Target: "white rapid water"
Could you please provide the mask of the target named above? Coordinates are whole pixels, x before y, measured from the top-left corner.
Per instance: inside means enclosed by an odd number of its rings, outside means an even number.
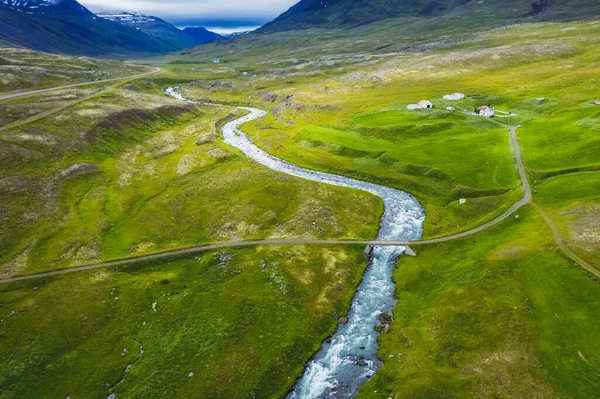
[[[376,371],[382,364],[376,357],[378,333],[374,330],[380,323],[378,317],[385,312],[390,313],[395,304],[394,295],[395,287],[392,280],[392,274],[398,258],[404,253],[405,247],[374,247],[371,253],[371,263],[353,299],[347,323],[340,326],[335,334],[324,344],[319,352],[309,363],[302,378],[298,381],[293,391],[288,395],[288,399],[347,398],[354,397],[360,388]],[[422,207],[414,197],[402,191],[392,188],[337,175],[309,170],[270,155],[255,145],[250,137],[238,129],[241,125],[264,116],[266,112],[259,109],[240,107],[250,113],[224,125],[222,129],[224,141],[228,144],[241,150],[246,156],[267,167],[301,178],[333,185],[363,190],[382,198],[386,208],[381,219],[378,240],[417,240],[421,238],[423,224],[425,217]],[[185,98],[173,88],[168,88],[165,93],[179,100],[194,103]]]

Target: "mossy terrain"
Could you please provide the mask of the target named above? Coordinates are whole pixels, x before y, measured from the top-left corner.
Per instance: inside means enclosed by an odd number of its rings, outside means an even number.
[[[386,364],[363,389],[359,398],[458,398],[485,397],[504,398],[595,397],[600,381],[596,368],[600,359],[600,346],[596,338],[600,329],[599,319],[598,283],[585,274],[564,257],[554,244],[551,232],[537,212],[530,206],[519,212],[519,219],[509,219],[498,226],[470,238],[419,248],[417,258],[403,258],[394,276],[397,286],[398,304],[394,311],[395,322],[389,332],[381,337],[380,357]]]
[[[170,397],[201,397],[220,398],[281,397],[302,373],[304,365],[345,314],[367,263],[362,248],[282,246],[215,252],[192,258],[174,259],[167,262],[140,264],[126,268],[71,274],[60,277],[0,286],[0,382],[2,398],[48,397],[105,398],[111,393],[127,398]]]
[[[80,83],[121,77],[144,73],[151,70],[141,65],[117,61],[95,59],[84,57],[71,57],[32,51],[23,49],[5,48],[0,48],[0,94],[8,93],[16,91],[36,90]]]
[[[223,144],[217,134],[219,121],[236,115],[235,109],[216,107],[198,107],[179,103],[143,84],[149,92],[127,86],[68,108],[31,124],[1,133],[0,138],[5,144],[1,164],[6,175],[0,182],[0,192],[2,217],[0,241],[3,276],[35,272],[225,240],[295,237],[300,238],[344,238],[367,239],[376,236],[382,204],[370,195],[359,191],[321,185],[273,172],[250,161]]]
[[[0,101],[0,129],[7,130],[14,124],[34,118],[41,117],[45,114],[61,107],[68,106],[77,102],[98,94],[107,89],[107,86],[102,84],[97,84],[79,88],[75,88],[49,92],[43,94],[11,99]]]

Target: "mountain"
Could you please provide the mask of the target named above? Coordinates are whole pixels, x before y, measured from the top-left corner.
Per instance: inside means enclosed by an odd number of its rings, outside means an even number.
[[[0,0],[0,45],[28,48],[33,50],[74,55],[101,56],[113,56],[122,57],[134,54],[156,54],[178,50],[178,47],[146,34],[140,30],[98,17],[74,0]]]
[[[222,36],[226,39],[230,39],[246,35],[251,33],[253,31],[248,30],[247,31],[233,32],[234,33],[225,34]]]
[[[0,0],[0,5],[3,5],[11,9],[29,14],[66,14],[84,16],[91,16],[95,15],[75,0]]]
[[[444,12],[461,4],[470,2],[470,0],[302,0],[287,11],[263,27],[260,31],[281,31],[303,29],[315,27],[340,27],[361,25],[383,19],[404,16],[432,16]]]
[[[214,32],[210,31],[205,28],[201,27],[189,27],[182,30],[187,35],[191,37],[196,41],[197,45],[200,45],[222,40],[224,40],[226,37],[218,34]]]
[[[181,30],[169,23],[157,17],[140,13],[119,12],[115,13],[105,12],[107,13],[97,13],[98,17],[127,26],[140,31],[177,49],[181,49],[204,44],[223,39],[220,35],[209,31],[204,28],[188,28]]]
[[[338,0],[302,0],[256,32],[262,33],[307,29],[312,28],[345,28],[363,25],[390,18],[407,17],[415,17],[428,18],[445,15],[461,15],[473,18],[481,17],[490,20],[505,18],[519,18],[548,13],[567,18],[577,15],[586,15],[587,10],[591,9],[597,14],[599,8],[597,0],[492,0]]]

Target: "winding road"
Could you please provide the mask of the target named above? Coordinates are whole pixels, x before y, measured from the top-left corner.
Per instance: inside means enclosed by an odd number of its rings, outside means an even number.
[[[99,81],[81,83],[72,85],[26,92],[21,92],[0,96],[0,101],[10,99],[61,90],[63,89],[83,86],[102,83],[120,82],[116,84],[102,89],[97,92],[66,103],[60,106],[38,114],[31,117],[14,122],[0,127],[0,132],[5,131],[31,123],[56,113],[80,103],[103,95],[113,90],[124,82],[157,73],[162,70],[159,67],[154,70],[146,73],[111,79]]]
[[[30,91],[18,92],[4,95],[0,95],[0,100],[4,100],[9,99],[45,93],[59,90],[84,86],[94,84],[98,84],[118,81],[138,78],[150,75],[155,74],[161,71],[161,68],[157,67],[156,66],[154,71],[147,72],[140,74],[122,77],[96,81],[86,82],[70,85],[56,87],[52,88]]]
[[[525,169],[516,133],[517,127],[509,126],[509,134],[517,166],[524,190],[524,196],[508,210],[498,217],[480,226],[464,232],[443,237],[425,240],[405,241],[357,240],[322,240],[300,239],[271,239],[247,241],[232,241],[201,245],[146,255],[129,257],[110,261],[27,275],[0,279],[0,284],[34,279],[103,268],[131,265],[139,262],[165,259],[179,256],[196,254],[217,249],[245,247],[264,245],[329,245],[414,246],[432,244],[450,241],[473,235],[498,224],[507,219],[526,204],[532,203],[552,229],[557,246],[583,269],[600,279],[600,272],[575,254],[567,244],[559,228],[544,210],[532,202],[532,193]],[[0,97],[0,99],[11,98],[89,84],[102,82],[92,82],[30,92],[16,93],[8,97]],[[160,72],[160,67],[154,71],[133,76],[108,80],[103,82],[140,77]]]
[[[556,243],[559,248],[580,267],[598,279],[600,279],[600,271],[584,260],[575,253],[568,244],[563,235],[559,227],[549,215],[546,211],[541,208],[537,203],[532,203],[536,210],[539,212],[551,229]]]

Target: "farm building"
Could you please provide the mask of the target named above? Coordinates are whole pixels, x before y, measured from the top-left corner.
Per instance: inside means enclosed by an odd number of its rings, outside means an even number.
[[[423,100],[416,104],[409,104],[406,108],[412,110],[417,109],[429,109],[433,108],[433,104],[429,101],[425,100]]]
[[[490,118],[495,116],[495,111],[493,106],[489,105],[487,106],[482,106],[480,109],[479,115],[482,116],[489,118]]]
[[[444,96],[443,99],[445,100],[456,101],[461,100],[465,98],[465,95],[461,93],[452,93],[454,94]]]

